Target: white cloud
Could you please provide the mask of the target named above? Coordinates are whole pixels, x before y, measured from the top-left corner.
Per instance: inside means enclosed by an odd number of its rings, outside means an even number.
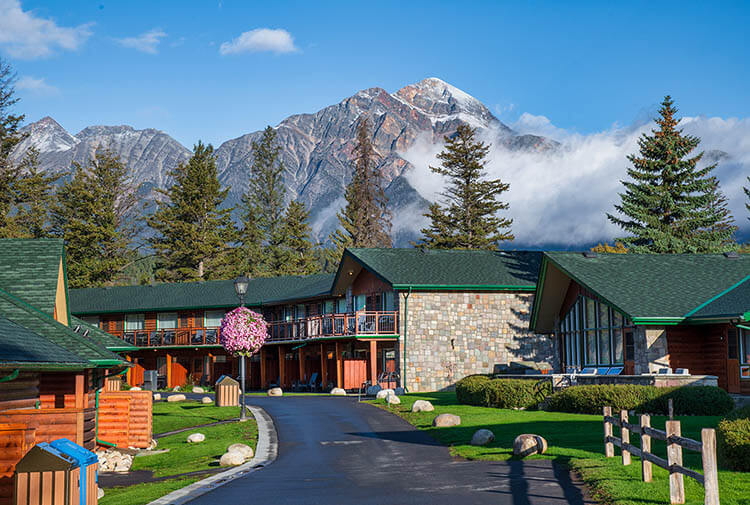
[[[620,229],[607,220],[606,212],[612,213],[623,188],[620,181],[626,177],[627,155],[637,152],[637,141],[640,135],[654,127],[653,123],[623,127],[614,126],[602,132],[583,135],[555,127],[546,117],[524,114],[514,126],[519,132],[547,135],[563,143],[557,152],[511,151],[497,145],[495,132],[483,131],[483,141],[492,143],[487,169],[489,176],[511,184],[506,198],[511,207],[504,215],[514,218],[513,229],[518,247],[551,245],[577,247],[605,240],[610,241],[623,234]],[[750,119],[699,118],[684,118],[681,124],[686,133],[696,135],[702,139],[699,149],[704,151],[721,150],[729,155],[720,159],[716,173],[742,235],[747,236],[750,232],[742,185],[750,171]],[[437,166],[436,154],[443,148],[424,138],[401,155],[415,167],[405,175],[412,186],[427,200],[436,201],[445,181],[429,171],[429,165]]]
[[[119,44],[124,47],[135,49],[142,52],[150,54],[157,54],[157,47],[162,39],[167,35],[163,30],[156,28],[134,37],[129,37],[120,39],[116,39]]]
[[[222,43],[219,50],[221,55],[236,54],[246,52],[271,52],[279,54],[284,53],[296,52],[297,49],[294,44],[294,40],[290,33],[283,29],[260,28],[249,31],[243,33],[238,37],[228,42]]]
[[[19,78],[15,85],[15,89],[28,91],[42,95],[55,95],[59,94],[59,89],[52,85],[48,84],[44,78],[37,78],[30,76],[24,76]]]
[[[52,55],[56,49],[71,50],[76,50],[92,35],[91,29],[92,23],[83,24],[76,27],[59,27],[54,20],[37,17],[30,11],[23,11],[19,0],[0,0],[0,46],[11,56],[23,59],[32,59],[46,57]]]

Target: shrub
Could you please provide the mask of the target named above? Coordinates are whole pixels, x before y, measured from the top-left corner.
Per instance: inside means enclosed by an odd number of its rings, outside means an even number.
[[[743,407],[735,410],[729,413],[726,417],[726,419],[734,420],[737,419],[750,419],[750,404]]]
[[[473,375],[460,380],[456,385],[457,402],[470,405],[500,408],[529,408],[534,407],[539,403],[536,386],[538,379],[507,379],[501,378],[493,379],[485,375]]]
[[[654,386],[628,385],[586,385],[567,388],[554,394],[547,401],[547,410],[576,413],[600,414],[604,406],[612,406],[614,413],[623,410],[633,410],[644,413],[668,415],[668,400],[672,398],[675,415],[723,415],[731,411],[733,404],[731,397],[721,388],[706,386],[690,386],[667,388],[658,388]]]
[[[717,433],[718,444],[723,463],[732,470],[750,472],[750,417],[742,417],[733,419],[728,418],[721,421],[718,426]],[[750,409],[748,409],[748,414],[750,414]]]

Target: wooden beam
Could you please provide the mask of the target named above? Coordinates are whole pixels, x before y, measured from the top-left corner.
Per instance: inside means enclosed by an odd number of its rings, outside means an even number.
[[[343,347],[340,341],[337,341],[335,345],[336,370],[337,380],[337,387],[342,389],[343,385]]]
[[[127,368],[126,376],[126,380],[128,385],[132,387],[133,386],[132,379],[132,367]],[[130,355],[126,355],[126,360],[131,363],[132,359]]]
[[[325,344],[320,343],[321,377],[321,389],[324,390],[327,386],[327,368],[328,370],[327,355]]]
[[[266,388],[268,384],[267,379],[267,369],[266,358],[267,350],[266,346],[262,346],[260,353],[260,374],[261,376],[260,380],[262,389]]]
[[[377,384],[377,340],[370,340],[370,378],[372,386]]]
[[[278,371],[278,381],[279,387],[286,387],[285,380],[285,350],[283,345],[278,345],[278,358],[279,362]]]
[[[86,393],[85,388],[85,381],[86,377],[84,372],[75,374],[75,408],[79,409],[83,409],[87,407],[85,400]]]
[[[167,388],[171,388],[173,387],[172,382],[172,357],[171,355],[167,353],[166,355],[167,377]]]
[[[298,349],[298,356],[299,376],[298,383],[306,382],[305,371],[305,350],[303,346]]]

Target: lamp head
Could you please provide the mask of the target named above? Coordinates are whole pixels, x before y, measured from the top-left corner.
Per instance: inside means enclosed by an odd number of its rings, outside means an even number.
[[[234,287],[236,294],[240,297],[244,297],[248,290],[250,279],[245,276],[240,276],[234,280]]]

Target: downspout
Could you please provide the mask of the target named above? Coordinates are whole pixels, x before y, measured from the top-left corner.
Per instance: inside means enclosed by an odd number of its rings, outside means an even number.
[[[0,378],[0,383],[15,380],[19,375],[19,369],[15,369],[12,373],[7,376]]]
[[[96,389],[95,398],[95,408],[96,412],[95,429],[95,442],[99,444],[117,448],[117,444],[98,439],[100,438],[98,437],[99,421],[99,398],[101,387],[104,387],[104,379],[108,378],[113,376],[122,375],[128,371],[127,368],[122,371],[110,374],[104,375],[102,378],[102,386]]]
[[[409,296],[412,291],[412,286],[409,286],[408,294],[405,294],[404,303],[404,321],[403,342],[404,354],[403,361],[404,365],[403,368],[403,387],[405,392],[408,392],[407,384],[406,379],[407,355],[407,344],[408,310],[408,302]]]

